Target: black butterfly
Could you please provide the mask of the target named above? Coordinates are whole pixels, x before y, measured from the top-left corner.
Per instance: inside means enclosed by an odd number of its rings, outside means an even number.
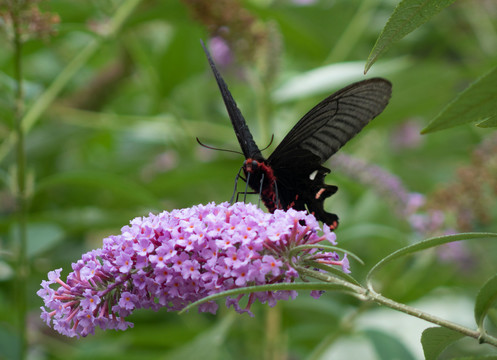
[[[334,194],[339,188],[324,183],[324,178],[331,171],[321,165],[358,133],[374,118],[382,112],[387,105],[391,96],[391,82],[381,78],[374,78],[354,83],[336,92],[323,100],[302,117],[267,159],[263,157],[252,136],[243,117],[225,83],[218,71],[205,45],[201,42],[215,77],[237,137],[246,160],[243,165],[245,180],[252,189],[257,192],[270,212],[280,209],[306,210],[314,215],[319,220],[327,224],[333,231],[338,225],[338,216],[325,211],[323,207],[324,200]]]

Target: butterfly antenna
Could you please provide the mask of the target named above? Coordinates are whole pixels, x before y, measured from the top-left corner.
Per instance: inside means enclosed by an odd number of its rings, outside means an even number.
[[[274,139],[274,134],[272,134],[270,141],[268,145],[259,151],[263,151],[269,148],[271,145]]]
[[[213,150],[229,152],[238,154],[242,155],[244,154],[238,151],[226,149],[212,147],[204,144],[200,141],[198,137],[196,139],[199,144],[203,147]]]
[[[238,180],[240,177],[240,173],[243,168],[243,165],[239,170],[235,178],[234,190],[232,196],[230,200],[230,202],[231,206],[234,202],[235,195],[237,191],[237,186]]]

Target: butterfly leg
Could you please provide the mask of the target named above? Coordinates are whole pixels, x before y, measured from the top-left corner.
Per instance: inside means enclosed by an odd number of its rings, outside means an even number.
[[[242,178],[246,183],[245,191],[243,192],[236,192],[236,201],[237,203],[239,200],[239,195],[243,193],[244,195],[244,204],[246,201],[246,195],[249,194],[258,194],[255,192],[248,192],[248,182],[250,178],[250,174],[249,172],[246,179],[244,179],[241,175],[236,177]],[[234,198],[234,194],[235,194],[234,192],[233,196]],[[236,191],[236,187],[235,190]]]
[[[238,179],[242,176],[240,175],[242,168],[243,170],[243,165],[239,170],[235,178],[234,190],[232,196],[230,200],[230,204],[233,204],[233,201],[235,197],[235,194],[237,194],[237,202],[238,200],[237,187]]]
[[[251,173],[249,171],[247,177],[246,181],[246,185],[244,193],[244,203],[246,203],[246,198],[248,186],[250,178]]]
[[[240,194],[244,194],[244,198],[247,195],[254,195],[259,193],[257,192],[252,191],[250,192],[237,192],[236,199],[235,203],[236,202],[238,202],[239,196]]]

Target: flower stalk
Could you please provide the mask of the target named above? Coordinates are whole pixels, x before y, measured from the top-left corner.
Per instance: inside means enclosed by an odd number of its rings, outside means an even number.
[[[405,304],[399,303],[380,294],[371,288],[368,289],[333,276],[295,265],[298,272],[319,280],[330,283],[340,285],[347,289],[349,294],[363,301],[376,303],[435,324],[460,333],[466,336],[476,339],[481,343],[486,343],[497,347],[497,338],[484,333],[479,332],[450,321],[425,312],[416,308]]]
[[[26,337],[26,316],[27,312],[26,295],[26,284],[28,276],[27,253],[27,203],[26,180],[26,161],[25,134],[22,125],[22,120],[24,112],[24,97],[23,80],[22,57],[22,28],[20,12],[21,12],[22,2],[13,1],[9,3],[10,18],[12,22],[13,36],[12,40],[14,59],[14,78],[16,82],[14,113],[14,132],[17,138],[16,147],[16,164],[17,162],[16,181],[17,187],[16,195],[18,211],[18,235],[19,243],[17,259],[17,267],[16,271],[17,277],[17,296],[19,329],[20,347],[20,358],[24,358],[27,344]]]

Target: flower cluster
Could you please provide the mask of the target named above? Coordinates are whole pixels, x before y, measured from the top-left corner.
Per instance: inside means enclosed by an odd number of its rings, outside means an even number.
[[[205,26],[211,36],[223,41],[229,51],[231,58],[235,53],[237,58],[244,61],[251,62],[262,49],[266,49],[270,45],[274,45],[270,43],[270,27],[258,18],[247,8],[245,8],[241,2],[229,0],[206,1],[190,0],[184,0],[183,2],[189,10],[193,18]],[[228,65],[223,60],[219,65]],[[212,48],[214,54],[216,49]],[[216,61],[221,59],[215,57]]]
[[[39,8],[40,0],[27,0],[23,1],[4,1],[0,2],[0,29],[4,28],[10,38],[14,39],[16,31],[23,42],[35,38],[47,39],[56,34],[56,27],[61,22],[58,14],[42,11]]]
[[[72,265],[73,271],[64,283],[60,278],[61,269],[50,272],[38,293],[45,303],[41,316],[47,324],[66,336],[84,336],[94,333],[95,327],[124,330],[134,324],[124,320],[136,308],[151,308],[155,310],[164,307],[171,311],[179,310],[191,303],[213,294],[232,289],[253,285],[261,285],[294,281],[299,273],[290,265],[312,260],[327,264],[342,266],[343,270],[348,272],[348,262],[345,255],[341,260],[335,252],[319,252],[316,248],[303,250],[290,258],[290,250],[296,246],[314,244],[326,240],[335,245],[335,235],[325,226],[322,235],[318,235],[319,225],[314,216],[291,209],[287,211],[278,210],[273,214],[265,213],[254,205],[238,203],[231,206],[227,203],[216,205],[212,203],[131,220],[130,226],[122,227],[122,234],[104,239],[102,248],[88,252]],[[297,296],[295,291],[267,291],[249,294],[248,305],[242,309],[239,302],[243,295],[234,299],[228,298],[225,304],[232,305],[239,312],[250,312],[250,306],[256,300],[273,306],[278,300]],[[206,302],[199,306],[199,311],[216,313],[217,308],[216,302]],[[60,285],[57,289],[51,288],[52,283]]]

